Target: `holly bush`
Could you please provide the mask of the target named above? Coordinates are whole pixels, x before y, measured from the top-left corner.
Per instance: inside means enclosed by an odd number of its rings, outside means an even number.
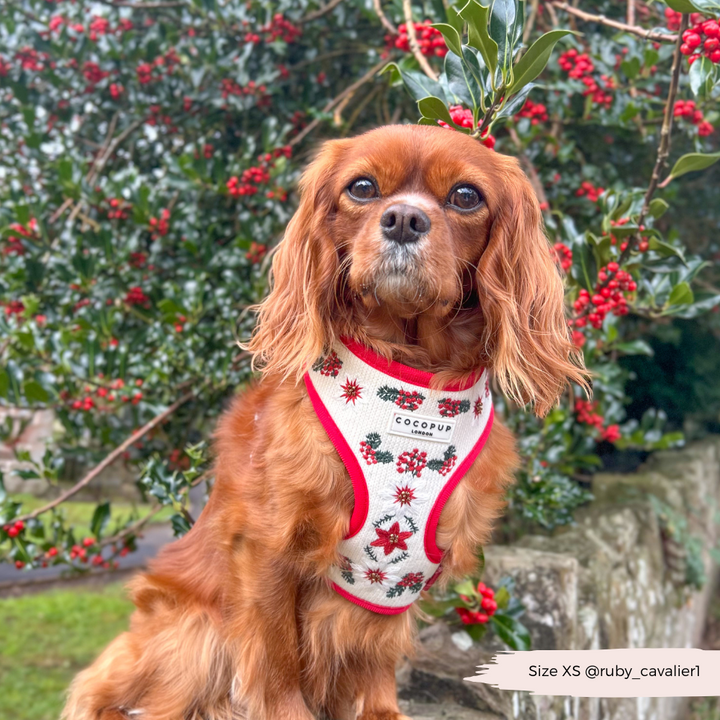
[[[223,404],[250,376],[249,359],[236,343],[252,331],[254,318],[247,308],[264,296],[272,250],[295,207],[297,177],[317,141],[391,122],[422,122],[469,134],[497,151],[517,155],[537,191],[558,265],[566,274],[570,330],[594,376],[592,400],[574,390],[542,421],[503,398],[498,402],[518,438],[524,464],[510,499],[510,517],[549,528],[572,520],[572,509],[589,498],[582,482],[599,463],[598,447],[655,449],[682,443],[682,435],[665,432],[663,414],[650,408],[641,419],[625,416],[630,371],[619,359],[652,353],[648,339],[670,319],[698,317],[720,304],[711,267],[718,213],[703,171],[718,159],[718,0],[628,1],[627,6],[600,0],[581,10],[561,2],[496,0],[491,9],[478,2],[346,0],[245,1],[185,0],[17,0],[5,3],[0,25],[0,268],[0,401],[6,408],[53,409],[60,429],[40,463],[21,452],[21,477],[48,479],[53,491],[46,505],[29,512],[0,486],[0,558],[26,569],[49,564],[110,566],[132,549],[147,517],[112,525],[109,501],[100,503],[88,529],[67,524],[61,506],[115,462],[134,470],[141,492],[160,507],[172,504],[174,530],[183,534],[193,522],[186,501],[190,486],[213,482],[204,443]],[[17,423],[8,420],[3,431],[6,443],[17,441]]]

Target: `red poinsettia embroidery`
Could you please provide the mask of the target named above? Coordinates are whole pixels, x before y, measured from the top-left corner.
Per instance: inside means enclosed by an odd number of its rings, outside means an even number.
[[[474,403],[473,410],[473,414],[475,419],[479,418],[482,413],[483,409],[483,402],[481,398],[477,398]]]
[[[379,568],[370,568],[365,571],[365,578],[372,584],[384,584],[387,579],[387,573]]]
[[[426,467],[427,461],[427,452],[421,452],[416,448],[409,452],[405,451],[399,456],[396,464],[398,473],[409,473],[420,478],[422,470]]]
[[[381,528],[375,528],[378,538],[369,544],[374,547],[382,547],[385,555],[388,555],[398,548],[404,551],[407,550],[406,539],[412,536],[412,532],[400,530],[399,522],[395,522],[387,531]]]
[[[350,405],[355,406],[360,401],[364,400],[364,388],[360,386],[359,382],[355,379],[346,378],[346,382],[340,386],[341,390],[340,399],[344,401],[345,405]]]
[[[327,357],[318,359],[312,367],[313,371],[320,372],[321,375],[334,378],[338,376],[341,367],[344,364],[335,351],[332,351]]]

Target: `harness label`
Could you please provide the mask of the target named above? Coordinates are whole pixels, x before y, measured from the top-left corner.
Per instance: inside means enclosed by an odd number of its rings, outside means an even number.
[[[410,437],[415,437],[430,441],[442,443],[449,443],[452,437],[456,422],[455,420],[417,415],[413,413],[401,411],[393,411],[388,428],[388,434]]]

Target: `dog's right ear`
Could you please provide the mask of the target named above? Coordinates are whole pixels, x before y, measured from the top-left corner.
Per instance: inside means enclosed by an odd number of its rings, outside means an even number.
[[[316,158],[306,170],[300,182],[300,203],[274,255],[271,273],[271,292],[264,301],[254,308],[258,311],[258,322],[250,341],[242,347],[253,354],[253,367],[261,367],[265,373],[278,372],[285,378],[294,374],[298,380],[305,371],[335,340],[332,323],[337,307],[335,284],[338,280],[339,259],[333,240],[327,229],[327,219],[336,208],[333,186],[335,171],[348,141],[336,140],[325,142]]]

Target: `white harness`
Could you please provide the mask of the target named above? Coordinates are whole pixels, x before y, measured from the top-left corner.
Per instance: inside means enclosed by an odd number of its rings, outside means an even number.
[[[481,451],[493,425],[493,408],[486,370],[461,386],[453,385],[441,390],[429,389],[432,374],[389,361],[354,340],[344,338],[327,356],[318,360],[304,378],[314,409],[349,472],[353,485],[355,502],[348,534],[338,547],[342,562],[332,567],[328,575],[334,589],[349,600],[371,611],[388,615],[403,612],[438,578],[443,553],[435,544],[439,516],[450,495]]]

